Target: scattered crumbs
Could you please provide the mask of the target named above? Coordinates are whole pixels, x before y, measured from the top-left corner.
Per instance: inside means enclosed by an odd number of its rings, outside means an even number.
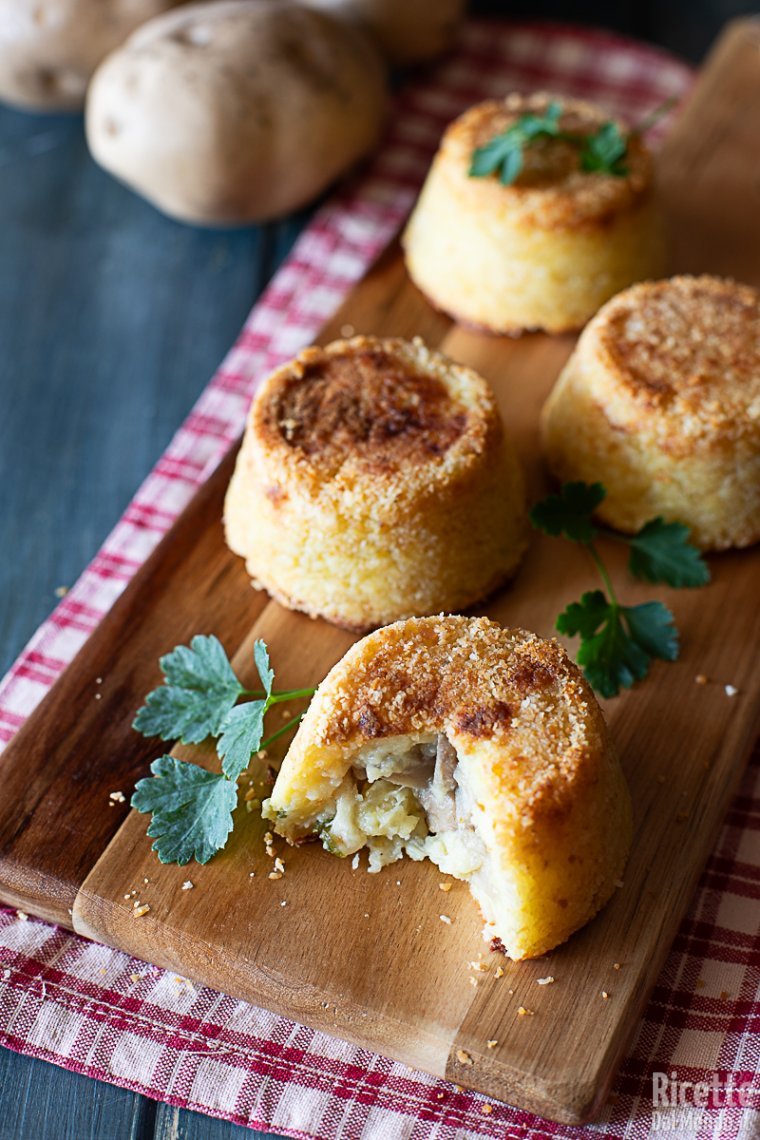
[[[705,981],[699,977],[695,984],[695,988],[699,990],[704,989],[706,985]]]
[[[737,695],[739,691],[734,685],[730,684],[726,684],[724,688],[725,693],[729,697],[733,697]]]
[[[472,987],[477,988],[478,984],[478,980],[474,977],[470,976],[469,979],[469,983]]]
[[[486,972],[488,968],[481,960],[477,960],[469,962],[469,968],[475,971],[480,972]]]
[[[6,980],[11,977],[11,972],[10,968],[5,968],[3,971],[3,978]]]
[[[16,915],[19,920],[23,922],[27,922],[29,917],[27,913],[20,909],[16,909]]]
[[[124,796],[123,792],[119,791],[114,791],[109,794],[109,799],[116,803],[123,803],[126,801],[126,797]]]
[[[128,893],[123,896],[124,900],[128,900],[127,901],[131,898],[131,895]]]
[[[610,995],[607,991],[603,990],[601,993],[602,1000],[606,1001],[610,999]]]
[[[287,905],[287,900],[284,900],[284,899],[280,901],[280,907],[286,907]]]
[[[452,919],[448,915],[442,914],[439,917],[440,921],[448,925],[452,925]]]
[[[358,850],[352,859],[351,866],[353,870],[358,870],[360,863],[360,856]]]
[[[458,1049],[456,1055],[457,1059],[462,1065],[471,1066],[474,1064],[472,1056],[466,1051],[462,1049]]]
[[[449,882],[439,883],[439,889],[443,892],[448,893],[452,888],[452,884]]]
[[[137,893],[137,892],[134,888],[130,893],[131,897],[134,897]]]
[[[286,708],[281,711],[281,716],[283,720],[287,720],[291,719],[291,713],[289,709]]]
[[[621,889],[624,887],[624,881],[621,879],[617,879],[614,884],[616,888]]]
[[[98,973],[101,975],[105,975],[106,973],[106,969],[102,967],[100,969],[99,967]]]
[[[137,983],[142,977],[142,975],[137,973],[130,974],[130,979],[132,983]]]
[[[69,916],[73,917],[73,909],[71,908],[67,908],[67,913],[68,911]]]
[[[283,873],[280,871],[273,871],[268,874],[268,878],[271,880],[278,880],[283,877]]]
[[[730,994],[726,991],[722,990],[719,996],[721,1001],[725,1001],[729,999],[730,998]]]
[[[443,1099],[445,1094],[442,1092],[438,1092],[436,1095],[436,1099],[441,1100]],[[9,970],[8,973],[10,972]]]
[[[695,680],[696,685],[706,685],[708,681],[707,675],[701,673],[696,675]]]
[[[493,1107],[490,1103],[486,1103],[482,1105],[481,1111],[485,1115],[490,1115],[493,1111]]]
[[[94,699],[97,700],[101,700],[102,698],[102,694],[98,692],[94,695]]]
[[[68,592],[69,588],[64,585],[60,585],[55,588],[54,593],[56,597],[63,598]]]
[[[251,878],[255,877],[256,873],[255,871],[250,871],[248,877]]]
[[[367,919],[370,917],[369,913],[367,912],[364,913],[364,918]]]
[[[149,880],[146,876],[143,880],[144,885],[149,883]]]
[[[494,973],[494,977],[498,979],[504,976],[505,971],[502,966],[498,966]]]
[[[146,903],[140,906],[133,910],[132,914],[134,918],[138,918],[143,916],[151,910],[150,905]]]
[[[280,857],[276,857],[274,861],[274,867],[275,871],[280,871],[283,875],[285,872],[285,865],[283,861]]]
[[[97,685],[101,685],[103,682],[103,678],[101,677],[96,677],[95,682]]]
[[[353,337],[355,334],[355,327],[351,324],[347,323],[343,325],[342,324],[340,332],[342,337],[347,338]]]
[[[534,1011],[530,1010],[523,1006],[519,1006],[517,1011],[518,1015],[522,1017],[527,1016],[534,1016]]]
[[[250,785],[244,796],[245,801],[250,802],[254,802],[257,796],[257,792],[254,785]]]
[[[621,970],[621,963],[617,962],[616,962],[614,963],[613,964],[613,969],[617,971]]]
[[[550,975],[545,977],[537,979],[537,984],[541,986],[549,985],[555,983],[555,978]]]
[[[193,889],[194,885],[191,880],[187,880],[183,882],[181,889],[184,891]]]
[[[464,1091],[463,1087],[455,1083],[454,1088],[457,1093],[461,1093]]]
[[[136,898],[133,902],[133,908],[138,908],[141,904],[140,900]]]
[[[489,1039],[486,1043],[487,1048],[490,1050],[495,1048],[498,1044],[498,1040],[494,1039]]]

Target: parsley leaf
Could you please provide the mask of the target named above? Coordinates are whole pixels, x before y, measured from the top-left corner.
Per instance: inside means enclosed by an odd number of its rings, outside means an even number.
[[[265,691],[264,699],[237,706],[231,709],[221,725],[221,734],[218,745],[218,754],[223,760],[222,769],[226,777],[234,781],[247,768],[252,755],[260,749],[264,726],[264,717],[272,701],[272,688],[274,677],[265,643],[258,639],[254,645],[254,660]]]
[[[689,543],[689,528],[678,522],[667,523],[659,517],[648,522],[629,542],[631,550],[629,564],[630,571],[635,577],[652,582],[662,582],[675,588],[703,586],[711,579],[707,564],[697,549]]]
[[[645,677],[654,658],[674,661],[679,655],[678,635],[672,613],[661,602],[655,601],[627,607],[618,601],[610,575],[595,544],[596,537],[610,533],[593,525],[593,514],[607,494],[602,485],[576,482],[564,485],[558,494],[551,495],[533,507],[529,517],[536,528],[554,536],[562,535],[585,546],[596,565],[606,589],[585,592],[579,601],[569,604],[556,620],[557,631],[570,637],[581,637],[577,659],[592,687],[605,697],[611,697]],[[709,571],[700,554],[688,541],[688,528],[679,523],[666,523],[661,517],[649,521],[635,536],[609,535],[630,545],[629,569],[634,576],[654,582],[664,582],[674,587],[702,585],[709,580]]]
[[[274,678],[274,672],[271,667],[267,647],[263,640],[259,639],[254,643],[254,659],[262,684],[264,687],[267,700],[271,697]]]
[[[268,707],[267,701],[255,701],[234,707],[225,718],[217,747],[218,753],[222,760],[222,771],[229,780],[236,780],[248,766],[253,754],[259,750],[263,734],[264,717]]]
[[[153,776],[144,778],[137,785],[130,804],[139,811],[153,814],[147,835],[156,839],[152,846],[162,863],[186,864],[193,858],[200,863],[205,863],[225,845],[233,826],[232,812],[237,802],[237,785],[223,775],[209,772],[191,763],[166,755],[153,762],[151,769]]]
[[[584,593],[580,601],[570,604],[558,618],[556,624],[558,632],[571,636],[581,635],[581,644],[577,659],[591,685],[604,697],[616,696],[621,688],[628,688],[648,674],[651,658],[674,660],[678,657],[678,638],[671,612],[661,602],[651,602],[629,607],[610,601],[601,590]]]
[[[180,646],[161,659],[160,665],[165,677],[164,683],[147,696],[145,704],[138,712],[132,726],[145,736],[157,736],[164,740],[180,740],[185,744],[199,743],[211,736],[217,736],[228,713],[244,690],[233,671],[223,647],[216,637],[199,635],[192,639],[190,647]]]
[[[474,149],[469,170],[470,177],[485,177],[498,172],[501,185],[509,185],[515,182],[524,167],[524,148],[539,137],[564,137],[558,126],[562,110],[560,103],[551,102],[543,115],[529,113],[520,116],[514,124],[482,146]]]
[[[591,542],[598,532],[591,523],[593,513],[606,496],[605,488],[599,483],[589,484],[581,482],[565,483],[559,493],[549,496],[534,506],[530,513],[531,522],[537,528],[552,536],[563,536],[573,541],[587,543]]]
[[[659,658],[671,661],[678,659],[679,649],[678,635],[672,612],[661,602],[654,601],[630,607],[621,607],[632,640],[651,658]]]
[[[599,173],[617,177],[624,177],[630,171],[624,160],[627,155],[628,139],[622,133],[616,123],[608,121],[600,125],[595,133],[583,139],[580,154],[580,166],[583,171]]]

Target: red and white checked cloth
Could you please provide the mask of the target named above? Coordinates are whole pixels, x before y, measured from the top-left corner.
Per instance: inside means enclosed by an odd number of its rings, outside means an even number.
[[[680,1081],[715,1079],[749,1086],[758,1070],[758,1046],[760,955],[755,941],[760,893],[760,773],[755,766],[746,778],[616,1083],[602,1123],[585,1129],[561,1127],[519,1111],[455,1087],[182,979],[56,928],[0,908],[0,1044],[153,1097],[254,1127],[323,1140],[496,1137],[578,1137],[641,1138],[665,1127],[652,1119],[652,1071],[677,1072]],[[690,86],[691,71],[659,50],[599,32],[561,27],[470,23],[458,53],[402,95],[390,136],[369,169],[319,211],[252,314],[231,352],[93,562],[36,635],[0,686],[0,741],[7,743],[241,430],[255,381],[312,339],[406,215],[445,123],[473,101],[513,89],[543,88],[593,98],[630,121]],[[690,1119],[669,1118],[670,1136],[745,1140],[760,1136],[760,1097],[743,1106],[734,1094],[728,1106],[706,1108]]]

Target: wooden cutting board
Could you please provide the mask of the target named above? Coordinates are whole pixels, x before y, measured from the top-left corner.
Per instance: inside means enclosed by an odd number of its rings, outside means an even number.
[[[618,549],[606,550],[626,601],[661,595],[674,611],[684,647],[677,664],[658,663],[645,683],[605,705],[635,804],[635,843],[623,886],[600,916],[559,949],[535,962],[512,964],[490,954],[480,936],[480,919],[464,883],[443,894],[435,867],[404,861],[372,876],[311,846],[285,851],[286,875],[271,881],[260,818],[241,809],[229,848],[204,867],[162,867],[150,850],[145,818],[109,801],[111,791],[130,791],[160,749],[130,731],[130,722],[145,693],[159,681],[158,656],[197,632],[214,632],[223,640],[242,679],[250,681],[253,639],[266,639],[283,689],[316,683],[354,640],[346,633],[281,608],[250,588],[241,563],[225,550],[220,520],[223,496],[235,457],[226,458],[4,754],[0,806],[0,898],[201,982],[556,1120],[577,1124],[597,1112],[677,929],[756,735],[758,703],[757,626],[760,555],[757,550],[712,557],[713,584],[701,591],[652,590],[628,581]],[[728,273],[760,286],[760,184],[756,159],[760,125],[760,23],[744,20],[728,28],[661,155],[660,174],[674,239],[674,269]],[[319,337],[323,343],[346,331],[422,337],[489,378],[526,467],[533,497],[546,491],[537,442],[538,411],[574,341],[535,335],[516,340],[478,335],[433,312],[407,280],[398,246],[391,247]],[[596,582],[584,553],[564,542],[536,536],[518,578],[484,610],[498,621],[550,635],[558,610]],[[199,763],[217,763],[207,749],[177,749]],[[132,890],[151,910],[135,920]]]

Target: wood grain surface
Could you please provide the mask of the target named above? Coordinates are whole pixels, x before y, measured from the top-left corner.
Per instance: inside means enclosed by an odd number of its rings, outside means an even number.
[[[466,966],[483,951],[477,913],[464,884],[441,895],[439,874],[431,865],[398,864],[371,878],[313,847],[285,852],[285,878],[269,881],[260,819],[242,810],[230,848],[204,868],[162,868],[149,850],[144,818],[131,813],[79,890],[82,878],[113,830],[115,810],[106,805],[115,780],[127,791],[145,763],[146,749],[127,729],[133,710],[157,679],[157,655],[200,629],[220,634],[244,679],[250,676],[250,649],[255,636],[268,640],[283,687],[317,681],[350,644],[351,636],[282,609],[249,589],[242,567],[223,548],[219,517],[230,461],[226,461],[34,717],[20,747],[10,745],[0,809],[0,892],[4,898],[64,922],[73,902],[75,929],[187,975],[556,1119],[577,1122],[599,1105],[690,896],[754,736],[758,694],[755,661],[758,551],[712,558],[714,581],[706,592],[663,592],[683,634],[683,655],[676,665],[658,664],[646,684],[606,705],[632,791],[636,812],[636,842],[624,885],[602,915],[566,945],[536,963],[506,964],[504,977],[473,973]],[[734,127],[738,107],[755,137],[760,129],[760,56],[756,24],[743,24],[728,32],[660,163],[663,191],[671,209],[677,261],[674,266],[734,272],[758,283],[757,189],[750,166],[735,151],[745,128]],[[358,332],[423,336],[457,359],[473,364],[495,385],[504,417],[526,463],[533,495],[544,488],[536,437],[537,412],[573,342],[533,335],[516,342],[469,333],[433,313],[406,280],[397,248],[381,261],[322,335],[328,341],[348,323]],[[515,583],[486,609],[496,619],[550,634],[555,614],[593,580],[583,552],[554,540],[537,538]],[[136,888],[152,910],[136,920],[124,895]],[[713,215],[741,211],[745,220],[734,236]],[[652,594],[630,583],[624,597],[634,602]],[[718,195],[716,163],[733,171]],[[202,749],[182,750],[199,762],[212,761]],[[102,700],[94,708],[94,684],[102,676]],[[623,564],[609,552],[618,580],[624,580]],[[727,681],[740,688],[738,698],[725,696]],[[535,985],[544,973],[557,978],[552,986]],[[711,684],[695,686],[696,673],[708,674]]]

